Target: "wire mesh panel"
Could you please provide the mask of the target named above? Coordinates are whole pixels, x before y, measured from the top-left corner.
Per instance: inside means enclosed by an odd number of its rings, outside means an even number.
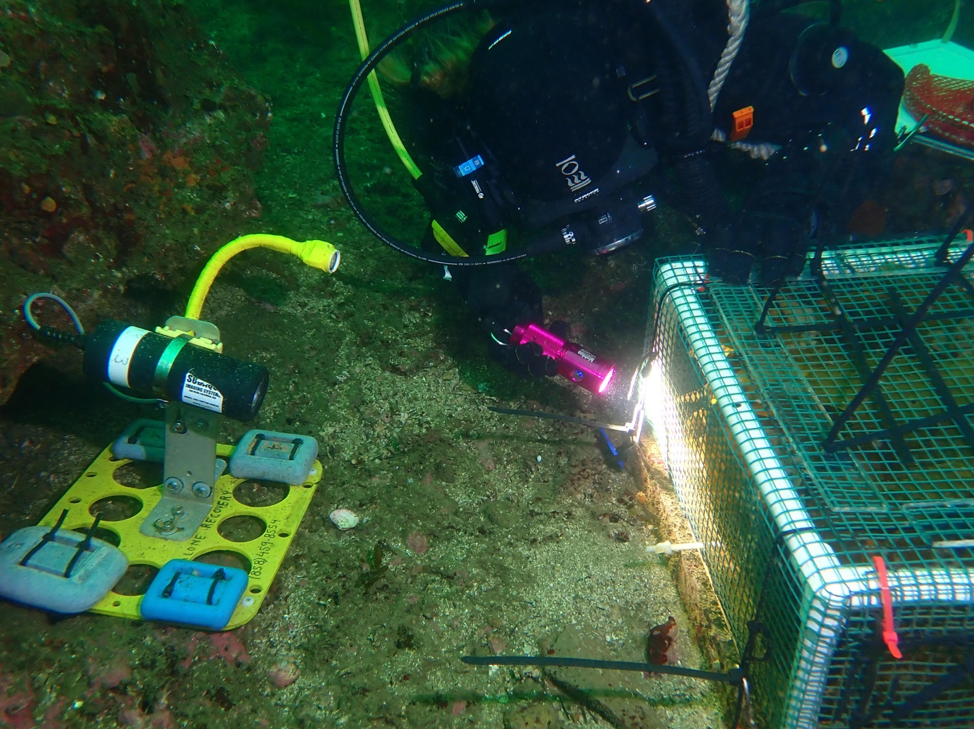
[[[750,630],[759,630],[765,656],[751,668],[755,701],[771,727],[974,727],[974,639],[970,636],[974,605],[974,442],[967,406],[974,402],[974,289],[965,278],[948,287],[915,327],[874,388],[826,449],[838,419],[945,271],[933,263],[939,240],[921,239],[834,251],[822,259],[825,282],[808,278],[787,285],[762,317],[767,291],[749,286],[701,285],[700,262],[682,258],[661,259],[655,272],[656,346],[662,383],[660,407],[651,417],[682,504],[689,517],[737,642],[743,646]],[[903,657],[894,659],[888,635],[896,625]],[[888,571],[885,607],[878,566]]]

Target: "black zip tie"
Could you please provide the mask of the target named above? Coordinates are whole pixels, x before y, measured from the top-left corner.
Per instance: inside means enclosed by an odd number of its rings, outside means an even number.
[[[90,550],[92,537],[95,530],[100,522],[101,518],[99,513],[87,531],[84,539],[78,543],[75,553],[72,557],[67,566],[63,575],[66,578],[70,578],[71,573],[79,560],[83,553]]]
[[[174,590],[176,583],[181,575],[178,571],[174,572],[173,576],[170,581],[162,591],[161,594],[162,597],[167,599],[171,597]]]
[[[48,532],[44,534],[39,542],[30,550],[26,554],[19,563],[19,566],[27,566],[27,562],[45,545],[53,540],[57,532],[63,524],[68,513],[68,509],[64,509],[61,514],[56,523]]]
[[[218,583],[228,579],[223,568],[220,568],[211,576],[212,582],[208,592],[206,604],[211,606],[213,603],[213,599]]]

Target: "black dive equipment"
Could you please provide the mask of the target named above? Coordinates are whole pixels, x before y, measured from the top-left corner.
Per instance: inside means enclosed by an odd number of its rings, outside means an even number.
[[[718,237],[731,228],[732,213],[706,154],[714,127],[705,76],[687,42],[696,27],[688,2],[639,4],[656,40],[653,50],[627,70],[607,34],[595,32],[583,21],[588,11],[598,14],[600,3],[555,3],[545,9],[542,23],[517,23],[522,10],[538,10],[524,0],[459,0],[408,23],[376,47],[355,73],[338,106],[333,137],[337,178],[352,211],[376,237],[402,253],[424,261],[460,267],[504,263],[574,245],[596,254],[612,253],[642,236],[640,214],[657,206],[652,196],[640,196],[632,183],[646,176],[657,163],[657,147],[668,155],[701,227]],[[352,100],[381,61],[397,46],[435,22],[467,10],[488,10],[512,7],[511,16],[488,32],[471,57],[471,88],[464,119],[443,142],[415,183],[433,216],[432,235],[449,254],[427,252],[389,234],[365,211],[350,182],[346,166],[344,142]],[[811,25],[792,57],[792,81],[803,95],[823,94],[843,76],[852,36],[839,28],[840,0],[829,0],[830,23]],[[779,12],[811,0],[776,0],[757,6],[760,15]],[[513,250],[506,250],[507,229],[512,226],[528,231],[529,240]],[[482,248],[484,255],[468,255],[457,239]],[[659,126],[648,127],[651,116]]]
[[[851,32],[827,23],[817,23],[809,26],[802,32],[789,63],[789,75],[794,86],[804,96],[818,96],[827,93],[839,84],[850,61],[856,41]]]
[[[248,421],[257,415],[267,390],[269,378],[268,370],[264,366],[230,357],[191,343],[187,336],[171,338],[114,320],[106,320],[85,338],[83,367],[85,374],[95,379],[129,389],[139,394],[183,402],[242,421]]]
[[[619,250],[643,235],[640,213],[656,208],[654,198],[634,192],[632,183],[646,176],[658,162],[655,150],[635,139],[630,130],[632,108],[626,98],[627,79],[611,48],[576,21],[577,10],[558,11],[544,23],[529,28],[510,23],[498,24],[482,39],[471,60],[470,118],[442,148],[441,159],[414,182],[433,214],[433,235],[445,248],[461,255],[426,252],[391,235],[366,213],[352,187],[346,169],[344,142],[351,103],[370,73],[399,44],[434,22],[468,9],[478,10],[521,3],[491,3],[463,0],[434,11],[410,23],[382,42],[356,71],[340,103],[333,131],[337,178],[353,212],[376,237],[402,253],[425,261],[464,267],[509,262],[575,244],[599,256]],[[513,224],[534,232],[534,237],[513,251],[505,251],[506,229]],[[462,246],[452,249],[443,242],[462,237],[483,241],[484,255],[463,256]],[[546,74],[520,73],[514,84],[510,68],[535,68],[543,62]],[[461,235],[474,230],[477,236]]]

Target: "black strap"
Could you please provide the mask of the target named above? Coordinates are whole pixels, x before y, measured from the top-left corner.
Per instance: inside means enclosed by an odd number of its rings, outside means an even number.
[[[228,578],[223,568],[220,568],[211,576],[212,582],[208,592],[206,604],[208,605],[212,605],[214,596],[218,583],[221,581],[227,580]]]
[[[171,597],[177,582],[181,575],[178,571],[173,574],[171,579],[164,589],[162,590],[161,595],[162,597],[167,599]]]
[[[22,559],[19,564],[21,566],[26,566],[28,561],[44,546],[53,540],[57,532],[63,524],[68,513],[67,508],[62,512],[55,525],[41,539]]]
[[[77,544],[75,553],[67,565],[63,574],[64,578],[70,578],[72,572],[83,553],[90,550],[93,534],[101,519],[100,515],[97,515],[94,521],[86,532],[85,538]]]

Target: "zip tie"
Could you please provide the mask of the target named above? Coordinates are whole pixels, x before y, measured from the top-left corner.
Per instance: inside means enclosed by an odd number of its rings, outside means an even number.
[[[669,541],[664,541],[654,545],[650,545],[646,547],[647,553],[654,554],[661,554],[670,555],[674,552],[678,552],[688,550],[699,550],[704,548],[703,542],[696,542],[680,544],[673,544]]]
[[[877,576],[880,588],[881,599],[883,610],[883,627],[882,632],[883,640],[893,657],[901,660],[902,654],[898,647],[898,636],[895,630],[892,602],[885,562],[882,556],[877,555],[872,558],[877,570]]]

